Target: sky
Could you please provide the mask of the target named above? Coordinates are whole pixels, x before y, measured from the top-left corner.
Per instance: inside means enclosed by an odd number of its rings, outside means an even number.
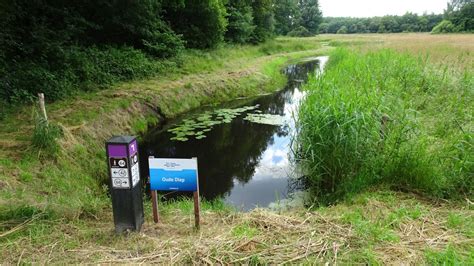
[[[403,15],[408,11],[414,13],[423,14],[423,12],[441,14],[446,7],[448,0],[318,0],[324,17],[368,17],[390,15]]]

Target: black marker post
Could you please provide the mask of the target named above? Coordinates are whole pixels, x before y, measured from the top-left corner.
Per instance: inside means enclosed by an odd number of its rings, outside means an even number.
[[[129,136],[117,136],[110,139],[106,142],[107,161],[110,180],[109,187],[112,200],[113,212],[116,233],[121,233],[127,230],[139,231],[144,221],[143,205],[142,192],[139,171],[138,149],[138,145],[135,137]]]

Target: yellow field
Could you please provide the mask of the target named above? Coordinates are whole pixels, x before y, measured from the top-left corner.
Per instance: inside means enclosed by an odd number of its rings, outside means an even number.
[[[405,33],[403,34],[327,34],[314,37],[315,41],[327,42],[335,46],[343,44],[352,46],[364,50],[371,50],[388,48],[403,52],[407,52],[419,55],[429,55],[430,60],[434,63],[447,63],[460,67],[473,70],[474,66],[474,34],[454,34],[434,35],[427,33]]]

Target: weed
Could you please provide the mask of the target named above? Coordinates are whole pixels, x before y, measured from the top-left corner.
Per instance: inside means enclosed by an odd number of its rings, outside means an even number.
[[[259,230],[248,223],[244,223],[237,226],[232,229],[232,235],[238,238],[251,238],[255,236],[259,233]]]
[[[45,151],[47,156],[51,155],[54,156],[58,152],[60,148],[57,139],[63,135],[62,129],[57,125],[49,122],[41,116],[37,115],[35,117],[35,127],[33,132],[32,141],[33,146],[40,150]]]
[[[470,265],[474,264],[474,251],[473,247],[468,254],[463,256],[452,246],[448,246],[445,250],[440,251],[428,250],[425,255],[428,264],[433,265]]]

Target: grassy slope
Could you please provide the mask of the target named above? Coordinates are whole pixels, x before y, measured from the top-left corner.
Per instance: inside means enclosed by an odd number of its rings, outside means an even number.
[[[386,46],[418,52],[432,50],[439,58],[456,56],[472,59],[472,46],[466,45],[460,50],[459,43],[467,43],[472,37],[459,36],[399,35],[352,35],[348,36],[324,36],[302,40],[281,39],[275,44],[210,52],[205,56],[187,55],[188,67],[177,73],[147,81],[124,84],[113,90],[82,95],[75,99],[49,105],[48,109],[53,121],[61,123],[65,127],[64,150],[56,160],[39,160],[37,153],[28,149],[31,115],[27,107],[3,121],[0,130],[0,203],[1,207],[0,256],[4,262],[30,261],[45,262],[162,262],[166,263],[187,262],[276,262],[293,261],[400,262],[434,262],[438,259],[468,260],[473,246],[472,203],[438,203],[421,199],[414,195],[385,192],[369,192],[339,205],[314,211],[296,210],[279,214],[262,211],[256,211],[246,214],[234,213],[219,205],[206,205],[203,215],[204,225],[199,233],[191,231],[192,219],[189,204],[181,202],[162,207],[164,223],[158,225],[146,224],[143,233],[119,237],[113,235],[110,205],[97,181],[104,178],[103,141],[112,134],[135,133],[146,130],[148,124],[157,122],[156,106],[161,107],[159,113],[170,116],[202,104],[210,104],[237,96],[260,93],[284,82],[277,69],[289,58],[320,53],[318,42],[355,43],[359,49],[372,49]],[[407,40],[423,39],[414,50]],[[314,50],[283,55],[291,50]],[[147,202],[147,221],[151,220]],[[273,75],[276,81],[268,82]]]

